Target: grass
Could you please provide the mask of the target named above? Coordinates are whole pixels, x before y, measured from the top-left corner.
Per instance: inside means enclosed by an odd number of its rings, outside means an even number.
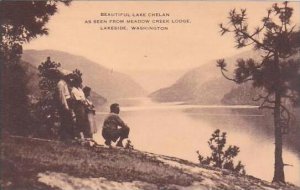
[[[104,177],[110,180],[122,182],[123,181],[129,181],[137,180],[155,184],[160,187],[169,184],[173,184],[183,186],[191,185],[194,180],[193,176],[185,173],[179,169],[172,167],[161,162],[152,157],[141,152],[121,149],[112,149],[101,147],[93,148],[69,143],[42,141],[32,139],[20,138],[8,138],[2,139],[1,148],[1,162],[2,166],[1,181],[1,186],[5,189],[51,189],[37,181],[37,174],[41,172],[52,171],[65,173],[77,177]]]
[[[285,190],[295,190],[300,188],[291,184],[283,185],[270,183],[251,176],[239,175],[230,171],[213,168],[193,163],[177,158],[149,153],[144,153],[136,150],[118,149],[114,148],[112,149],[101,146],[91,147],[76,144],[34,139],[19,137],[8,137],[1,140],[1,177],[0,184],[1,190],[57,190],[53,187],[48,186],[38,181],[38,174],[50,172],[67,174],[70,176],[80,178],[88,178],[92,177],[96,178],[103,177],[110,181],[123,182],[141,181],[150,184],[149,189],[170,189],[178,189],[178,187],[194,185],[194,182],[200,184],[201,189],[224,190],[239,190],[243,189],[252,190],[278,189]],[[194,172],[189,171],[187,168],[192,168]]]

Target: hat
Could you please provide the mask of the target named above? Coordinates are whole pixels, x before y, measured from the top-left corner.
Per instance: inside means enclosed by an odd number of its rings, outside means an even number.
[[[72,72],[68,70],[62,68],[58,68],[58,70],[61,74],[65,76],[71,74],[72,74]]]

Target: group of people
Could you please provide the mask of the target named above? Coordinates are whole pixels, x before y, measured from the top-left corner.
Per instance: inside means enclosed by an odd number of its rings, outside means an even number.
[[[82,84],[82,79],[80,75],[76,73],[72,73],[62,69],[57,70],[59,76],[59,80],[57,84],[57,91],[56,95],[58,106],[58,111],[60,118],[61,123],[60,132],[60,136],[62,140],[84,139],[89,140],[93,140],[93,134],[97,133],[97,128],[95,118],[95,107],[91,100],[91,88],[86,86],[84,88]],[[102,135],[105,140],[105,144],[111,147],[111,143],[117,141],[116,146],[123,147],[123,140],[128,137],[129,132],[129,128],[122,120],[119,116],[120,109],[118,104],[115,103],[110,106],[110,113],[105,119],[103,125],[102,131]]]

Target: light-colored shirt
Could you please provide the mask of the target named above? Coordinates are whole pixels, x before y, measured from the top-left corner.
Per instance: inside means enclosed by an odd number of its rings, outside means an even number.
[[[67,83],[63,80],[60,80],[57,85],[58,96],[59,102],[59,103],[67,109],[69,109],[68,102],[67,104],[67,99],[69,99],[71,97],[70,94]]]
[[[86,101],[86,98],[82,89],[80,88],[73,87],[71,91],[72,97],[76,100],[82,101]]]

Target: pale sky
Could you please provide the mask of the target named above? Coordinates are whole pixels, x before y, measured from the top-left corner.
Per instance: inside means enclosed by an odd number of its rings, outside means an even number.
[[[218,24],[227,20],[229,10],[233,8],[247,8],[249,20],[250,28],[257,26],[269,7],[274,3],[270,1],[266,2],[251,1],[253,2],[220,1],[149,1],[73,1],[70,7],[63,6],[59,6],[59,13],[53,16],[47,25],[49,29],[49,35],[38,38],[25,45],[25,49],[50,49],[59,50],[83,56],[100,64],[110,69],[116,70],[130,74],[139,71],[153,71],[186,70],[219,58],[237,54],[239,51],[235,49],[232,36],[228,35],[221,37],[219,31]],[[100,13],[169,13],[171,17],[148,17],[139,19],[189,19],[191,23],[178,25],[170,24],[164,25],[170,28],[166,31],[110,31],[100,30],[100,24],[84,24],[85,20],[101,20]],[[299,10],[300,6],[300,2],[294,2],[289,4],[295,9],[294,16],[294,23],[300,23]],[[107,24],[108,27],[114,24]]]

